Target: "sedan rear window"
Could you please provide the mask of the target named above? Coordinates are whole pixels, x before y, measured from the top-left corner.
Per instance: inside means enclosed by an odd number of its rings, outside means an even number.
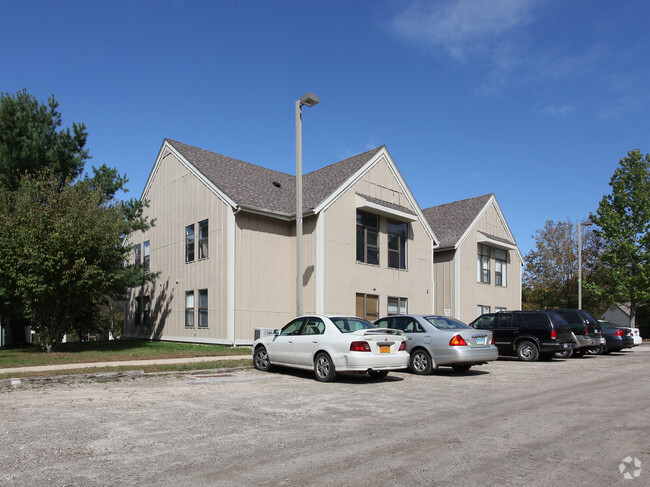
[[[438,329],[466,329],[471,327],[462,322],[455,320],[451,318],[439,317],[430,316],[424,318]]]
[[[365,320],[359,318],[337,317],[331,318],[331,320],[342,333],[348,333],[364,329],[377,329],[377,327],[371,323]]]

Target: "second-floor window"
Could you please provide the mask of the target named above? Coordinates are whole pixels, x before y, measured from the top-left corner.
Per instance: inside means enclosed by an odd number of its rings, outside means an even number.
[[[478,244],[478,260],[477,262],[478,282],[489,284],[490,282],[490,247],[482,244]]]
[[[204,259],[208,257],[208,220],[204,220],[198,223],[199,230],[198,239],[198,253],[199,251],[198,259]]]
[[[408,227],[407,223],[388,220],[387,225],[388,249],[388,267],[399,269],[406,269],[406,247]]]
[[[495,249],[495,285],[505,287],[507,284],[507,260],[508,256],[507,251],[499,249]]]
[[[357,222],[356,260],[360,262],[377,265],[379,264],[379,216],[361,211],[357,211]]]
[[[149,272],[150,270],[150,243],[149,241],[145,241],[143,245],[144,253],[143,259],[143,263],[145,272]]]
[[[185,262],[191,262],[195,260],[195,233],[194,224],[188,225],[185,229]]]
[[[141,244],[137,244],[135,247],[135,264],[138,265],[141,263],[141,258],[142,260],[141,253]]]

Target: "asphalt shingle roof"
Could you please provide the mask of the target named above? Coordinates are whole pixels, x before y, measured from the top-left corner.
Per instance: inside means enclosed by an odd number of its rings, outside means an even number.
[[[291,215],[295,214],[295,176],[259,166],[175,141],[167,139],[165,140],[220,190],[238,205],[248,207]],[[312,209],[330,195],[384,147],[380,146],[374,149],[330,165],[307,174],[303,175],[303,211]]]
[[[424,209],[423,213],[440,242],[440,248],[446,248],[455,246],[459,239],[471,224],[493,194],[488,194],[482,196],[458,201]]]

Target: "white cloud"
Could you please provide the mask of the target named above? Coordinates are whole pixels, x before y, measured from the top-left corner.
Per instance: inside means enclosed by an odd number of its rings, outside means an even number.
[[[433,2],[416,1],[396,16],[392,22],[392,27],[398,35],[408,40],[436,50],[441,50],[454,58],[465,60],[470,56],[494,50],[500,51],[505,36],[529,24],[532,20],[533,8],[538,0],[444,0]]]
[[[564,105],[562,106],[547,106],[541,109],[541,112],[545,115],[549,116],[562,117],[566,116],[574,112],[575,108],[571,105]]]

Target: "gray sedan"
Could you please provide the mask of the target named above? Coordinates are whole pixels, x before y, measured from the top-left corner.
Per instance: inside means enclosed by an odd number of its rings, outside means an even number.
[[[402,330],[407,338],[407,351],[411,354],[410,367],[415,374],[425,375],[429,374],[440,366],[450,366],[457,372],[467,372],[471,366],[483,364],[497,359],[498,351],[493,342],[492,331],[474,329],[463,323],[450,317],[427,315],[393,315],[379,319],[374,324],[380,328],[390,328]]]

